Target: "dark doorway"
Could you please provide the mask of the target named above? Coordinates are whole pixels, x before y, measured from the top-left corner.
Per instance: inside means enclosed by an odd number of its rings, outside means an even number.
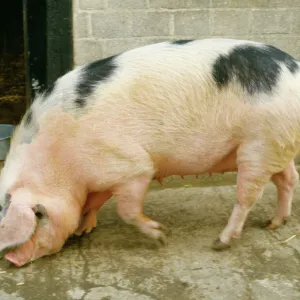
[[[1,6],[0,15],[0,124],[17,124],[35,97],[36,93],[41,92],[48,87],[60,76],[73,68],[73,47],[72,24],[72,0],[57,1],[49,0],[14,0],[12,1],[4,1]]]
[[[55,1],[51,0],[23,0],[25,38],[25,51],[27,58],[27,73],[28,95],[30,101],[34,98],[37,92],[40,92],[51,85],[58,77],[70,70],[73,66],[73,38],[72,31],[73,27],[72,20],[72,0]]]
[[[22,0],[16,0],[14,1],[4,1],[1,6],[0,15],[0,123],[5,124],[17,124],[24,113],[26,108],[26,67],[24,51],[24,37]]]

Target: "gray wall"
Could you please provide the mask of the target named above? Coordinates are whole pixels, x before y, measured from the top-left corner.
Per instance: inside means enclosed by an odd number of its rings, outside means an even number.
[[[227,37],[263,41],[279,47],[300,59],[300,0],[172,0],[74,0],[74,41],[75,61],[76,65],[99,58],[103,58],[138,46],[161,41],[186,38]]]

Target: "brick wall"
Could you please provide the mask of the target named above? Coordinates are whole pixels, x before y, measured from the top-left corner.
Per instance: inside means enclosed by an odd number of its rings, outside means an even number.
[[[247,39],[266,42],[279,47],[300,59],[300,0],[172,0],[74,0],[74,41],[75,61],[76,65],[99,58],[103,58],[138,46],[156,42],[186,38],[225,37]]]

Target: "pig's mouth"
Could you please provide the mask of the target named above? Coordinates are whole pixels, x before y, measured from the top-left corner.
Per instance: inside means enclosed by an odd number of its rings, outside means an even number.
[[[12,250],[12,249],[7,252],[4,256],[4,258],[12,263],[18,267],[20,267],[31,261],[31,260],[35,258],[33,257],[35,248],[34,243],[32,239],[30,239],[30,240]]]
[[[0,259],[1,258],[3,258],[10,262],[14,264],[15,266],[20,267],[35,259],[35,253],[36,231],[37,227],[36,225],[32,233],[29,237],[28,240],[20,244],[13,246],[7,248],[1,251]]]
[[[10,251],[4,255],[4,258],[12,263],[18,267],[21,267],[27,263],[32,260],[34,251],[34,244],[31,239],[29,241],[20,246],[15,249],[11,251]]]
[[[38,242],[38,229],[40,225],[40,222],[46,215],[45,209],[42,205],[38,204],[33,207],[22,204],[11,202],[5,216],[2,219],[0,225],[0,247],[1,251],[4,255],[4,258],[19,267],[20,267],[38,258],[46,250]]]

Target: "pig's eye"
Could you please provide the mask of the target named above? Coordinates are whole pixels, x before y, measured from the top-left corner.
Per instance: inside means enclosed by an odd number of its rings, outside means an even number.
[[[44,218],[43,217],[44,215],[40,212],[36,212],[35,214],[38,219]]]
[[[35,214],[38,219],[41,219],[47,216],[47,212],[45,207],[41,204],[37,204],[34,208],[33,206],[33,210]]]

